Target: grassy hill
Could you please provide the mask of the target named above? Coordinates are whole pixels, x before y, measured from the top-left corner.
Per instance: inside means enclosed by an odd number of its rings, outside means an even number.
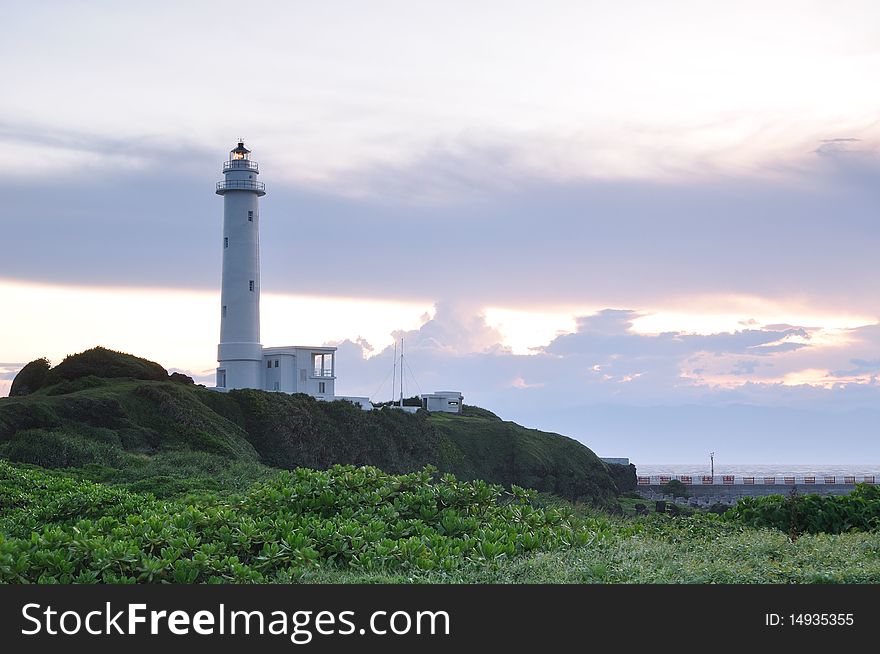
[[[464,415],[409,413],[386,409],[366,413],[348,402],[319,402],[306,395],[289,395],[252,390],[218,393],[169,376],[159,364],[98,348],[69,358],[42,376],[43,384],[26,395],[0,399],[0,457],[50,468],[77,468],[89,478],[167,496],[186,491],[238,491],[271,473],[270,468],[328,468],[336,464],[371,465],[390,473],[407,473],[431,464],[462,479],[481,479],[491,483],[513,484],[599,505],[611,501],[617,490],[607,468],[586,446],[564,436],[525,428],[477,408],[469,408]]]

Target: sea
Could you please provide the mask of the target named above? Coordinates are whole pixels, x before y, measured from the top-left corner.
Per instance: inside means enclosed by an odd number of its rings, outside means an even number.
[[[880,475],[880,464],[726,464],[716,460],[714,467],[714,475],[733,475],[739,477],[783,476],[787,475],[794,476],[851,476]],[[710,464],[657,464],[633,462],[636,467],[637,475],[644,476],[675,475],[710,475]]]

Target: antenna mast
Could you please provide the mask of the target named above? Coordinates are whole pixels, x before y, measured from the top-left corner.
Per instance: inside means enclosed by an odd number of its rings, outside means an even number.
[[[397,342],[395,338],[394,345],[393,365],[392,380],[392,390],[391,403],[393,403],[395,396],[396,373],[397,359]]]
[[[402,336],[401,340],[400,369],[400,407],[403,408],[404,390],[404,339]]]

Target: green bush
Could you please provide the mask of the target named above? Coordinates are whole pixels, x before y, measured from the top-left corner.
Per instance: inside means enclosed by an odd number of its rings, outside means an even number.
[[[209,495],[170,501],[72,478],[73,472],[46,471],[0,461],[0,583],[203,583],[229,582],[416,583],[877,583],[880,579],[880,533],[804,534],[794,542],[777,529],[756,529],[706,513],[674,518],[661,514],[620,519],[582,511],[575,515],[564,501],[515,489],[508,493],[481,482],[462,482],[448,476],[439,479],[431,469],[408,475],[389,475],[372,468],[341,466],[325,471],[300,470],[271,476],[242,495],[222,498]],[[97,476],[113,473],[95,465],[77,470]],[[166,468],[188,465],[186,461],[169,459]],[[876,489],[865,489],[870,500]]]
[[[90,375],[105,378],[132,378],[136,379],[160,381],[168,379],[168,373],[163,367],[156,363],[136,356],[107,349],[102,347],[96,347],[80,353],[68,356],[58,365],[53,368],[47,373],[45,381],[46,386],[66,380],[76,379]]]
[[[801,495],[794,493],[788,496],[775,495],[771,496],[743,498],[732,508],[725,513],[726,519],[753,527],[778,529],[794,536],[804,533],[821,533],[838,534],[851,531],[868,531],[880,528],[880,487],[860,483],[850,495],[835,496]]]
[[[51,365],[47,358],[41,358],[30,362],[23,367],[15,377],[12,382],[9,393],[10,396],[24,396],[39,390],[44,384]]]
[[[89,437],[41,429],[31,429],[17,432],[11,440],[0,444],[0,455],[13,461],[36,465],[46,468],[58,468],[79,467],[91,464],[99,464],[113,466],[120,465],[125,455],[121,448],[111,442],[102,442],[95,432]]]
[[[480,407],[464,404],[461,409],[461,415],[465,417],[472,417],[489,419],[490,420],[501,421],[502,419],[494,413],[486,409]]]
[[[681,497],[685,498],[689,497],[689,492],[687,486],[677,479],[672,479],[662,486],[663,492],[674,497]]]
[[[298,469],[254,486],[243,498],[196,505],[170,502],[14,467],[0,460],[0,531],[9,537],[0,539],[0,583],[108,583],[161,582],[190,583],[294,581],[318,567],[351,571],[433,571],[444,573],[495,565],[532,551],[547,551],[582,546],[594,541],[605,526],[597,522],[579,521],[563,509],[535,509],[531,504],[532,494],[517,487],[506,493],[501,487],[478,482],[462,482],[447,474],[436,480],[432,469],[395,477],[370,467],[336,466],[326,471]]]
[[[44,393],[49,396],[62,395],[66,395],[84,390],[97,388],[108,385],[108,381],[94,375],[88,375],[75,379],[66,380],[56,384],[52,385],[45,389]]]

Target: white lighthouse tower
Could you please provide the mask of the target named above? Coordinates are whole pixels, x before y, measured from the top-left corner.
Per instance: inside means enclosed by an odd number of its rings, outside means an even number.
[[[260,338],[260,255],[259,232],[259,197],[265,195],[265,184],[256,180],[259,171],[258,164],[250,159],[250,152],[240,140],[223,166],[224,180],[216,184],[216,193],[224,197],[223,245],[221,301],[221,330],[218,351],[217,385],[218,389],[263,388],[263,353]]]

